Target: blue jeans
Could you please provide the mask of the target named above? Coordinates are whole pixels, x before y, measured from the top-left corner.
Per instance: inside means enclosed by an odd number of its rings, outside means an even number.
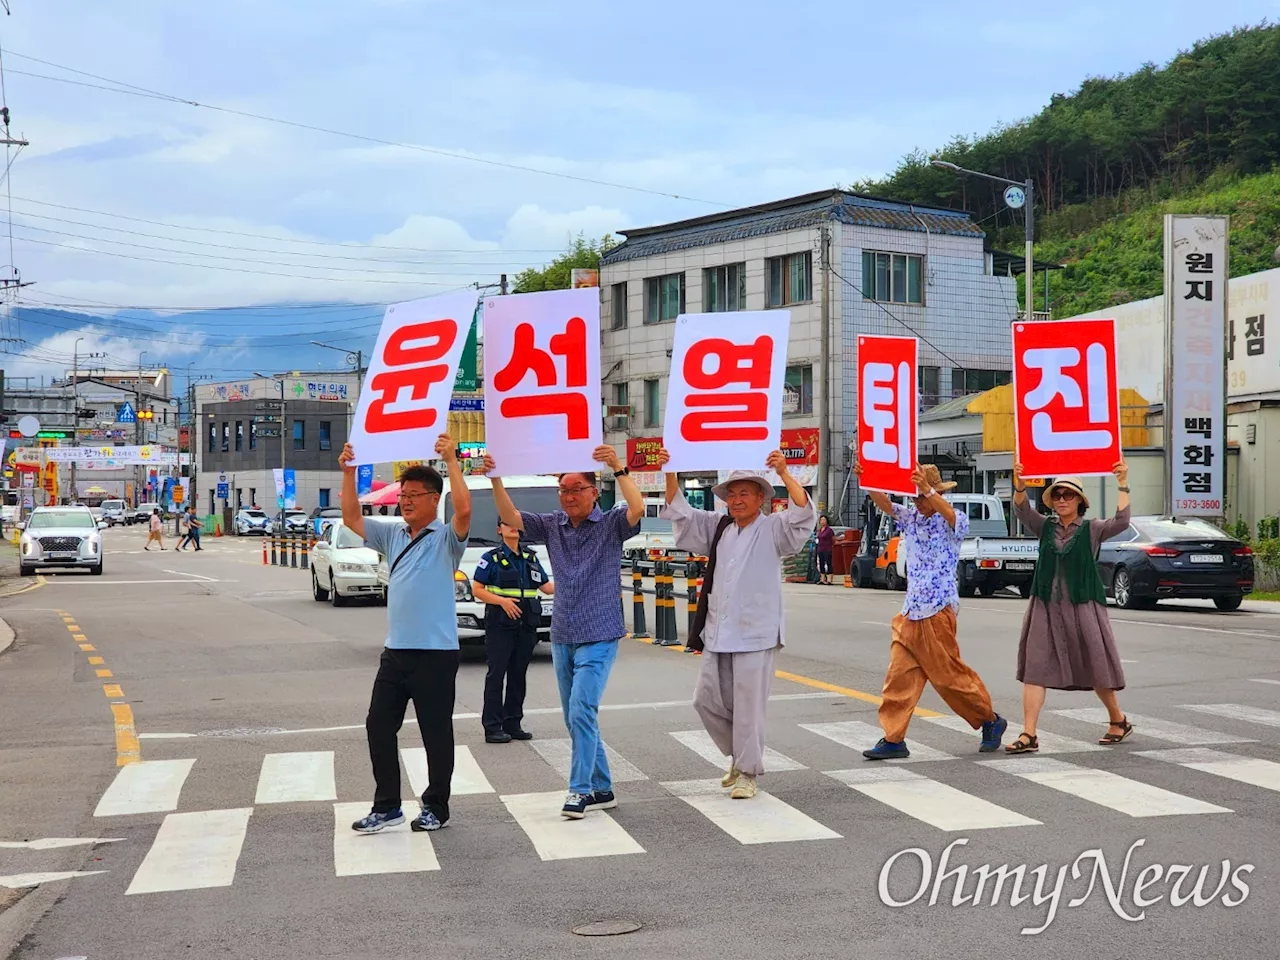
[[[584,644],[552,643],[552,653],[565,721],[571,737],[570,791],[586,796],[612,790],[611,776],[598,725],[598,708],[620,641],[616,639]]]

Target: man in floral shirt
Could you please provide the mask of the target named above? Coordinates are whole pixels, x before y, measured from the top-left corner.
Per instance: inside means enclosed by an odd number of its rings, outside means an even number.
[[[1008,722],[994,712],[990,696],[979,676],[961,660],[957,640],[958,595],[956,577],[960,547],[968,530],[968,516],[958,512],[940,495],[956,485],[942,482],[936,465],[916,465],[911,478],[919,492],[912,504],[894,505],[884,493],[870,492],[871,499],[882,512],[892,514],[900,530],[907,557],[907,592],[903,611],[893,619],[890,659],[878,715],[885,736],[863,756],[873,760],[903,758],[910,756],[904,737],[926,681],[931,683],[946,703],[975,729],[982,728],[981,752],[997,751]],[[861,477],[862,467],[857,463],[855,473]]]

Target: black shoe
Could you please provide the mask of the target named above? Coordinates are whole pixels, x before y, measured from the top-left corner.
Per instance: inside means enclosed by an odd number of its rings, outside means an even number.
[[[587,800],[586,809],[612,809],[617,807],[617,802],[615,794],[611,791],[599,791],[592,794],[592,796]]]
[[[534,737],[531,733],[521,728],[516,728],[517,729],[505,731],[512,740],[524,741],[530,740]]]
[[[498,731],[496,732],[486,732],[485,737],[486,742],[496,744],[508,743],[512,741],[513,737],[504,731]]]

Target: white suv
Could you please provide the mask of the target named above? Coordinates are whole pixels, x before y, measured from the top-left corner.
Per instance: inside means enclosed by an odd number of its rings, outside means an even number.
[[[20,559],[20,571],[23,576],[32,576],[39,567],[86,567],[91,574],[101,575],[103,571],[102,537],[99,530],[106,525],[106,521],[98,521],[87,507],[77,506],[37,507],[25,523],[19,524],[22,531],[19,543]]]

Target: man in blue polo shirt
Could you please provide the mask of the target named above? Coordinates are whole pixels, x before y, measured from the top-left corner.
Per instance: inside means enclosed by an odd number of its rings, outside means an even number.
[[[365,725],[376,787],[372,812],[352,825],[357,832],[372,833],[403,822],[397,735],[412,699],[427,756],[429,783],[421,799],[422,811],[410,824],[413,831],[438,831],[447,821],[454,756],[453,714],[459,655],[455,610],[454,573],[467,545],[472,501],[449,435],[440,435],[434,451],[448,466],[453,520],[447,527],[438,518],[444,483],[436,469],[416,464],[400,474],[399,521],[363,517],[356,487],[356,459],[351,444],[346,444],[339,460],[343,470],[342,503],[343,523],[364,539],[367,546],[385,555],[391,571],[388,589],[388,631]]]

